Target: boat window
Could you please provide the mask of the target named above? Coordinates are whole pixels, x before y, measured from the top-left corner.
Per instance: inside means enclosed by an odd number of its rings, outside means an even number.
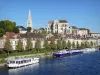
[[[16,64],[18,64],[18,61],[16,61]]]
[[[21,64],[21,61],[18,61],[19,64]]]
[[[26,60],[23,60],[24,63],[26,63]]]
[[[21,61],[21,63],[22,65],[23,61]]]
[[[12,62],[12,64],[16,62],[14,61],[10,61],[11,64]]]

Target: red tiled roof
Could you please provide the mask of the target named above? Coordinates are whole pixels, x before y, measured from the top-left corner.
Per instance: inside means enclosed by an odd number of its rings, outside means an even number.
[[[18,34],[16,34],[12,32],[6,32],[5,36],[10,39],[20,38],[20,35]]]

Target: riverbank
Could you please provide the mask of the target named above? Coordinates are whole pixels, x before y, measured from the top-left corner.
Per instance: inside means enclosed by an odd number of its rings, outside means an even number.
[[[0,67],[3,66],[5,66],[6,60],[9,58],[10,59],[18,57],[36,57],[43,58],[48,57],[52,57],[52,55],[55,51],[50,52],[52,51],[45,52],[41,51],[43,52],[22,52],[18,53],[20,52],[10,53],[8,57],[4,58],[0,58]]]

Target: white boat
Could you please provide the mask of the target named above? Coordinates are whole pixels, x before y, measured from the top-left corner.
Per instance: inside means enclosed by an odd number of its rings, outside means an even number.
[[[97,51],[97,49],[95,48],[87,48],[83,49],[84,54],[85,53],[88,53]]]
[[[29,65],[36,63],[40,62],[39,61],[39,58],[35,58],[29,57],[31,58],[20,58],[8,59],[7,62],[6,66],[10,68],[15,68]]]

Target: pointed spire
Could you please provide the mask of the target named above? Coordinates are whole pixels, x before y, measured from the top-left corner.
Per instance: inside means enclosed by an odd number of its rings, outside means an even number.
[[[27,23],[27,27],[31,27],[32,30],[32,23],[31,12],[29,8],[28,18]]]
[[[31,19],[31,12],[29,8],[28,19]]]

